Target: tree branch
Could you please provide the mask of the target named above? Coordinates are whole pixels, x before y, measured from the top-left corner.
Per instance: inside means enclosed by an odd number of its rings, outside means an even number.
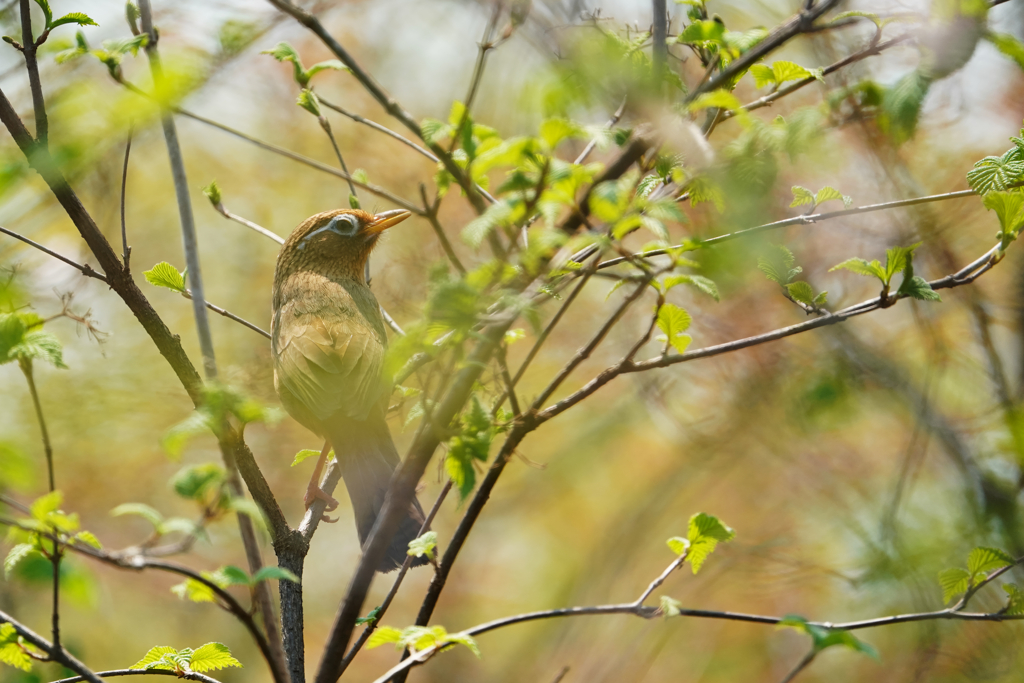
[[[48,653],[52,660],[79,674],[81,680],[86,680],[92,683],[102,683],[102,679],[84,664],[64,649],[53,645],[24,625],[14,619],[4,612],[0,610],[0,623],[8,623],[12,625],[19,635],[32,645]]]
[[[186,680],[199,681],[203,683],[220,683],[218,680],[197,672],[192,671],[179,675],[176,671],[154,669],[150,670],[138,669],[119,669],[99,672],[95,675],[106,678],[129,676],[157,675],[162,676],[172,676]],[[76,683],[87,679],[82,676],[75,676],[54,681],[51,683]]]

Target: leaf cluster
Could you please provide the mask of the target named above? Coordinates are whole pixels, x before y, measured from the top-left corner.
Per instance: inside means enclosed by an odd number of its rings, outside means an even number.
[[[693,574],[698,572],[708,557],[715,549],[718,543],[731,541],[735,536],[735,531],[723,523],[717,517],[704,513],[697,513],[690,517],[687,537],[672,537],[666,541],[669,548],[679,556],[686,555],[686,560],[690,563]]]
[[[326,70],[345,71],[351,70],[337,59],[328,60],[315,64],[306,70],[296,50],[289,44],[285,42],[280,42],[275,47],[260,53],[270,55],[279,62],[291,62],[293,66],[293,77],[296,83],[304,90],[308,89],[310,80],[319,73]]]
[[[192,672],[201,673],[227,668],[242,667],[241,663],[231,655],[229,648],[221,643],[212,642],[195,649],[185,648],[178,650],[169,646],[158,646],[151,648],[143,658],[129,668],[147,671],[156,670],[171,670],[181,678]]]
[[[393,643],[398,651],[407,648],[413,653],[430,648],[444,649],[449,646],[460,644],[466,646],[479,658],[481,654],[474,638],[464,633],[448,633],[443,626],[411,626],[401,630],[393,627],[383,626],[377,628],[367,641],[366,646],[368,650],[387,643]]]
[[[34,360],[46,361],[58,368],[66,369],[62,353],[62,345],[55,336],[41,330],[45,320],[33,312],[0,313],[0,364],[16,361],[26,370],[30,370]]]
[[[844,269],[864,276],[877,278],[883,286],[882,293],[883,300],[888,296],[892,278],[899,273],[903,273],[903,280],[896,293],[898,297],[909,297],[922,300],[941,301],[940,296],[933,290],[928,282],[919,276],[914,275],[913,262],[914,251],[922,244],[920,242],[907,247],[895,247],[887,249],[885,266],[883,266],[877,259],[869,262],[861,258],[851,258],[831,268],[829,272]]]
[[[940,571],[938,575],[938,581],[943,593],[943,602],[947,603],[956,596],[964,594],[987,579],[988,573],[1017,563],[1011,556],[999,549],[987,547],[977,547],[972,550],[968,557],[966,569],[959,567],[950,568]],[[1017,587],[1006,590],[1010,599],[1007,609],[1015,609],[1024,610]]]

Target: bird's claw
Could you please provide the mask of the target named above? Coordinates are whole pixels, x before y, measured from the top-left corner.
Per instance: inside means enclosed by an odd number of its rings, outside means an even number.
[[[333,511],[339,506],[339,502],[334,498],[325,492],[318,486],[311,484],[307,489],[304,498],[305,509],[309,509],[317,499],[324,500],[326,504],[325,511]]]
[[[332,518],[325,514],[322,514],[321,521],[325,523],[335,523],[339,521],[340,517]]]

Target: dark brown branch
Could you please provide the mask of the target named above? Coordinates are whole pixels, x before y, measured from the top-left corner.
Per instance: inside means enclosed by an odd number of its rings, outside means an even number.
[[[218,680],[197,672],[188,672],[179,675],[176,671],[154,669],[150,670],[138,669],[120,669],[97,672],[97,675],[103,678],[108,678],[130,676],[156,675],[163,676],[174,676],[180,679],[186,680],[199,681],[202,683],[220,683]],[[76,683],[87,679],[81,676],[75,676],[54,681],[51,683]]]
[[[20,13],[23,45],[21,50],[25,59],[33,102],[33,106],[36,126],[36,141],[45,149],[48,143],[48,123],[38,66],[36,53],[38,46],[32,32],[30,4],[29,0],[20,0]]]

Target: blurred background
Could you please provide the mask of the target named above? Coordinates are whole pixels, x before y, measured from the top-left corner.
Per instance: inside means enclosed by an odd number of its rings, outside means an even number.
[[[463,550],[432,621],[453,631],[522,611],[633,600],[672,559],[664,539],[684,533],[691,513],[713,513],[738,531],[695,576],[679,571],[659,590],[691,607],[842,621],[942,607],[937,571],[962,564],[972,546],[989,545],[1024,554],[1019,408],[1024,370],[1024,259],[1011,247],[1006,261],[971,287],[942,291],[942,303],[910,301],[847,323],[728,355],[621,378],[524,441]],[[160,446],[163,435],[190,414],[190,400],[129,311],[107,287],[6,236],[0,242],[4,310],[28,306],[45,317],[61,311],[63,295],[102,332],[97,337],[67,318],[47,325],[64,342],[67,371],[39,364],[36,375],[55,450],[57,489],[109,550],[143,542],[151,529],[141,517],[109,515],[122,502],[146,502],[168,517],[195,518],[200,510],[171,486],[182,468],[221,461],[213,436],[192,438],[176,460]],[[795,215],[790,186],[835,186],[859,205],[964,189],[973,162],[1006,151],[1024,116],[1024,73],[984,40],[961,69],[931,85],[913,138],[895,141],[870,114],[837,110],[818,120],[798,154],[779,154],[755,183],[733,178],[725,216],[708,203],[684,207],[690,221],[668,226],[673,241],[719,234]],[[756,625],[691,619],[651,620],[620,616],[554,620],[515,626],[479,637],[482,660],[459,648],[412,672],[412,681],[553,681],[567,668],[562,681],[777,681],[806,653],[806,636]],[[921,242],[915,271],[929,280],[953,272],[992,247],[999,224],[976,196],[780,230],[695,253],[703,274],[718,282],[722,301],[677,287],[669,298],[694,316],[692,349],[757,334],[807,319],[755,266],[774,242],[789,246],[809,281],[837,308],[876,295],[876,284],[830,267],[850,257],[882,258],[887,247]],[[58,65],[53,55],[73,45],[74,27],[56,29],[41,60],[54,153],[102,230],[119,251],[119,194],[125,141],[134,126],[126,207],[134,276],[196,363],[200,356],[189,301],[143,282],[142,271],[163,260],[184,269],[178,217],[164,142],[151,107],[111,79],[105,66],[87,55]],[[285,40],[308,65],[333,57],[311,34],[264,3],[218,0],[155,1],[161,49],[185,109],[329,165],[337,161],[315,118],[297,106],[291,67],[260,53]],[[198,121],[179,116],[208,299],[268,330],[276,243],[219,216],[200,189],[216,179],[228,209],[284,237],[308,215],[348,204],[345,181],[265,151]],[[535,133],[545,117],[568,114],[585,124],[604,125],[623,95],[600,62],[586,62],[586,40],[602,30],[633,38],[651,27],[651,3],[628,0],[534,0],[527,22],[490,57],[473,114],[506,137]],[[270,680],[258,652],[233,618],[213,605],[184,602],[171,593],[171,575],[124,572],[71,556],[65,563],[64,643],[96,670],[130,666],[152,646],[225,642],[246,668],[216,674],[224,682]],[[446,119],[453,100],[464,99],[491,7],[485,1],[357,0],[315,5],[326,26],[414,117]],[[801,680],[1021,681],[1019,625],[931,621],[858,633],[881,653],[881,663],[837,647],[824,653]],[[96,264],[72,224],[5,134],[0,137],[0,223],[77,261]],[[422,314],[429,272],[445,257],[427,221],[415,217],[388,235],[372,257],[373,290],[398,323],[408,326]],[[359,555],[351,514],[343,497],[338,525],[320,527],[305,565],[307,668],[313,668]],[[17,364],[0,366],[0,489],[25,503],[46,492],[44,459],[29,395]],[[395,141],[326,111],[348,164],[403,198],[418,203],[420,182],[433,192],[434,164]],[[311,461],[291,468],[295,452],[321,443],[288,417],[275,425],[250,424],[247,440],[291,523],[298,524]],[[861,61],[752,115],[797,120],[842,89],[869,80],[887,88],[919,66],[921,52],[910,42]],[[611,281],[594,278],[521,383],[522,396],[534,397],[617,304]],[[218,362],[228,382],[275,407],[268,340],[222,317],[211,316]],[[29,562],[0,584],[0,607],[46,634],[49,611],[49,565]],[[875,29],[870,21],[797,39],[770,58],[821,68],[865,47]],[[637,306],[554,398],[562,397],[620,358],[647,325],[649,308]],[[245,563],[233,518],[224,516],[180,561],[203,570]],[[799,2],[707,2],[731,31],[774,26],[796,12]],[[131,36],[118,1],[53,0],[54,13],[85,11],[101,25],[83,30],[90,46]],[[325,72],[313,84],[325,99],[399,130],[348,73]],[[0,87],[29,120],[32,105],[20,55],[6,45],[0,52]],[[431,570],[412,571],[383,623],[401,628],[414,622]],[[454,189],[442,202],[440,220],[467,265],[485,260],[457,238],[473,211]],[[397,661],[390,646],[361,653],[346,676],[371,681]],[[1024,31],[1022,5],[1011,0],[990,11],[989,28],[1020,37]],[[727,120],[710,137],[709,159],[727,158],[745,132]],[[668,66],[692,86],[705,70],[692,52],[675,46]],[[464,510],[453,495],[434,522],[442,549]],[[842,8],[928,15],[927,3],[850,3]],[[147,62],[128,55],[121,64],[126,80],[148,87]],[[33,675],[1,670],[2,681],[52,681],[61,672],[38,664]],[[441,468],[430,466],[419,496],[429,506],[444,484]],[[401,452],[413,435],[402,408],[391,424]],[[20,36],[16,3],[7,3],[1,18],[4,32]],[[509,353],[515,368],[537,336],[524,322],[525,337]],[[998,610],[1003,593],[994,587],[976,597],[978,609]],[[763,95],[747,76],[735,92],[744,103]],[[672,35],[685,23],[687,5],[670,5]],[[377,579],[367,605],[379,603],[392,581]],[[394,206],[363,193],[364,206],[382,211]],[[562,150],[570,161],[583,148],[581,141]],[[607,160],[615,149],[599,149],[591,160]],[[887,38],[913,28],[887,25]],[[265,561],[274,558],[264,533]]]

